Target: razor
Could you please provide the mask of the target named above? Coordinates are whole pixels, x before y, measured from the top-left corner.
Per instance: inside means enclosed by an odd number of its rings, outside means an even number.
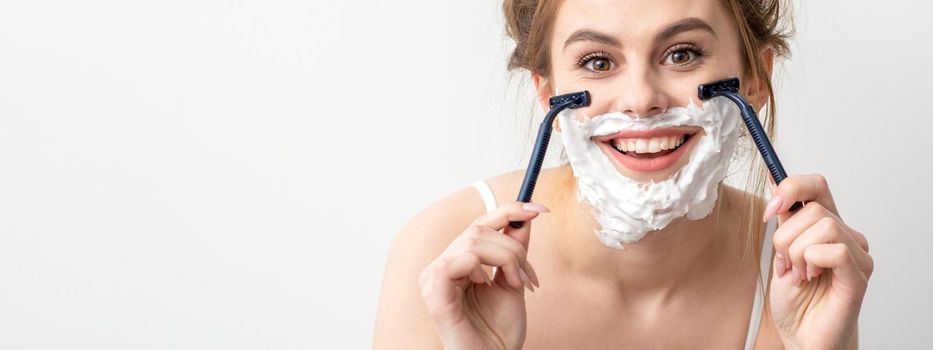
[[[726,79],[699,85],[698,90],[698,94],[700,99],[705,101],[717,96],[722,96],[729,99],[739,107],[742,119],[766,165],[775,183],[779,184],[787,177],[787,173],[781,163],[758,118],[756,113],[753,108],[739,93],[740,82],[738,78],[733,77]],[[803,202],[796,202],[791,206],[790,211],[795,211],[799,209],[803,206]]]
[[[535,144],[532,153],[517,200],[524,203],[530,202],[546,153],[552,131],[552,125],[555,118],[560,112],[568,108],[573,109],[589,106],[591,101],[589,91],[582,91],[551,97],[549,100],[550,109],[544,118],[539,128]],[[516,229],[523,227],[523,222],[519,221],[511,221],[508,226]]]

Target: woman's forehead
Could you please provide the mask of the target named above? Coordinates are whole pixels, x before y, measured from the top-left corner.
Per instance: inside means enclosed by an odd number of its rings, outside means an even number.
[[[732,23],[720,0],[571,0],[563,2],[558,10],[553,29],[553,41],[562,46],[569,37],[581,29],[585,29],[610,34],[621,41],[629,40],[650,39],[671,26],[687,19],[695,19],[707,24],[714,32],[727,31]]]

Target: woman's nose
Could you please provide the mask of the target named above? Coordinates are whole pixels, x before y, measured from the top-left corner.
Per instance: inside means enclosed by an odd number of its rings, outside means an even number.
[[[660,81],[649,72],[640,72],[636,74],[629,74],[623,78],[619,86],[619,92],[616,109],[632,117],[643,118],[662,113],[668,109],[669,105],[670,99],[661,87]]]

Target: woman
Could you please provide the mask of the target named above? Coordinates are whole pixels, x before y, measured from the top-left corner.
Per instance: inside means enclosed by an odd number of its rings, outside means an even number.
[[[759,110],[774,101],[770,77],[773,58],[788,51],[779,3],[767,0],[606,0],[556,1],[506,0],[504,6],[508,31],[517,44],[508,66],[529,70],[543,107],[555,93],[590,90],[594,103],[559,118],[556,126],[567,149],[570,163],[541,172],[532,204],[513,203],[524,171],[502,175],[461,190],[428,207],[401,230],[389,255],[374,338],[376,348],[514,349],[519,348],[587,349],[606,348],[775,348],[834,349],[857,348],[857,319],[873,266],[865,236],[843,223],[824,178],[818,175],[791,176],[772,189],[768,204],[760,199],[764,181],[760,163],[753,163],[752,186],[745,191],[721,185],[738,136],[728,128],[735,123],[734,111],[714,100],[696,101],[697,85],[733,76],[741,78],[743,95]],[[655,184],[686,184],[663,189],[665,194],[689,193],[666,202],[659,199],[616,195],[616,182],[631,184],[652,193]],[[706,116],[714,124],[633,128],[623,127],[682,117],[691,120]],[[588,123],[616,120],[616,129],[593,133]],[[807,205],[794,213],[788,209],[799,200]],[[772,130],[773,107],[763,121]],[[526,221],[520,229],[509,228],[509,221]],[[611,174],[592,164],[610,164]]]

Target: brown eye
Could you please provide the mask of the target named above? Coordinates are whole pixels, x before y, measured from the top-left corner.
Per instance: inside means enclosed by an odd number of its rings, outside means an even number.
[[[614,69],[614,64],[609,55],[603,52],[592,52],[580,58],[574,66],[586,71],[588,73],[603,73],[608,72]]]
[[[591,69],[595,71],[598,71],[603,72],[607,71],[611,68],[611,64],[607,59],[601,58],[596,58],[590,61]]]
[[[688,53],[684,51],[679,51],[672,53],[672,62],[675,64],[683,64],[689,62],[690,58],[689,53]]]
[[[698,55],[696,51],[689,49],[680,49],[671,52],[666,58],[664,64],[685,65],[693,61]]]

